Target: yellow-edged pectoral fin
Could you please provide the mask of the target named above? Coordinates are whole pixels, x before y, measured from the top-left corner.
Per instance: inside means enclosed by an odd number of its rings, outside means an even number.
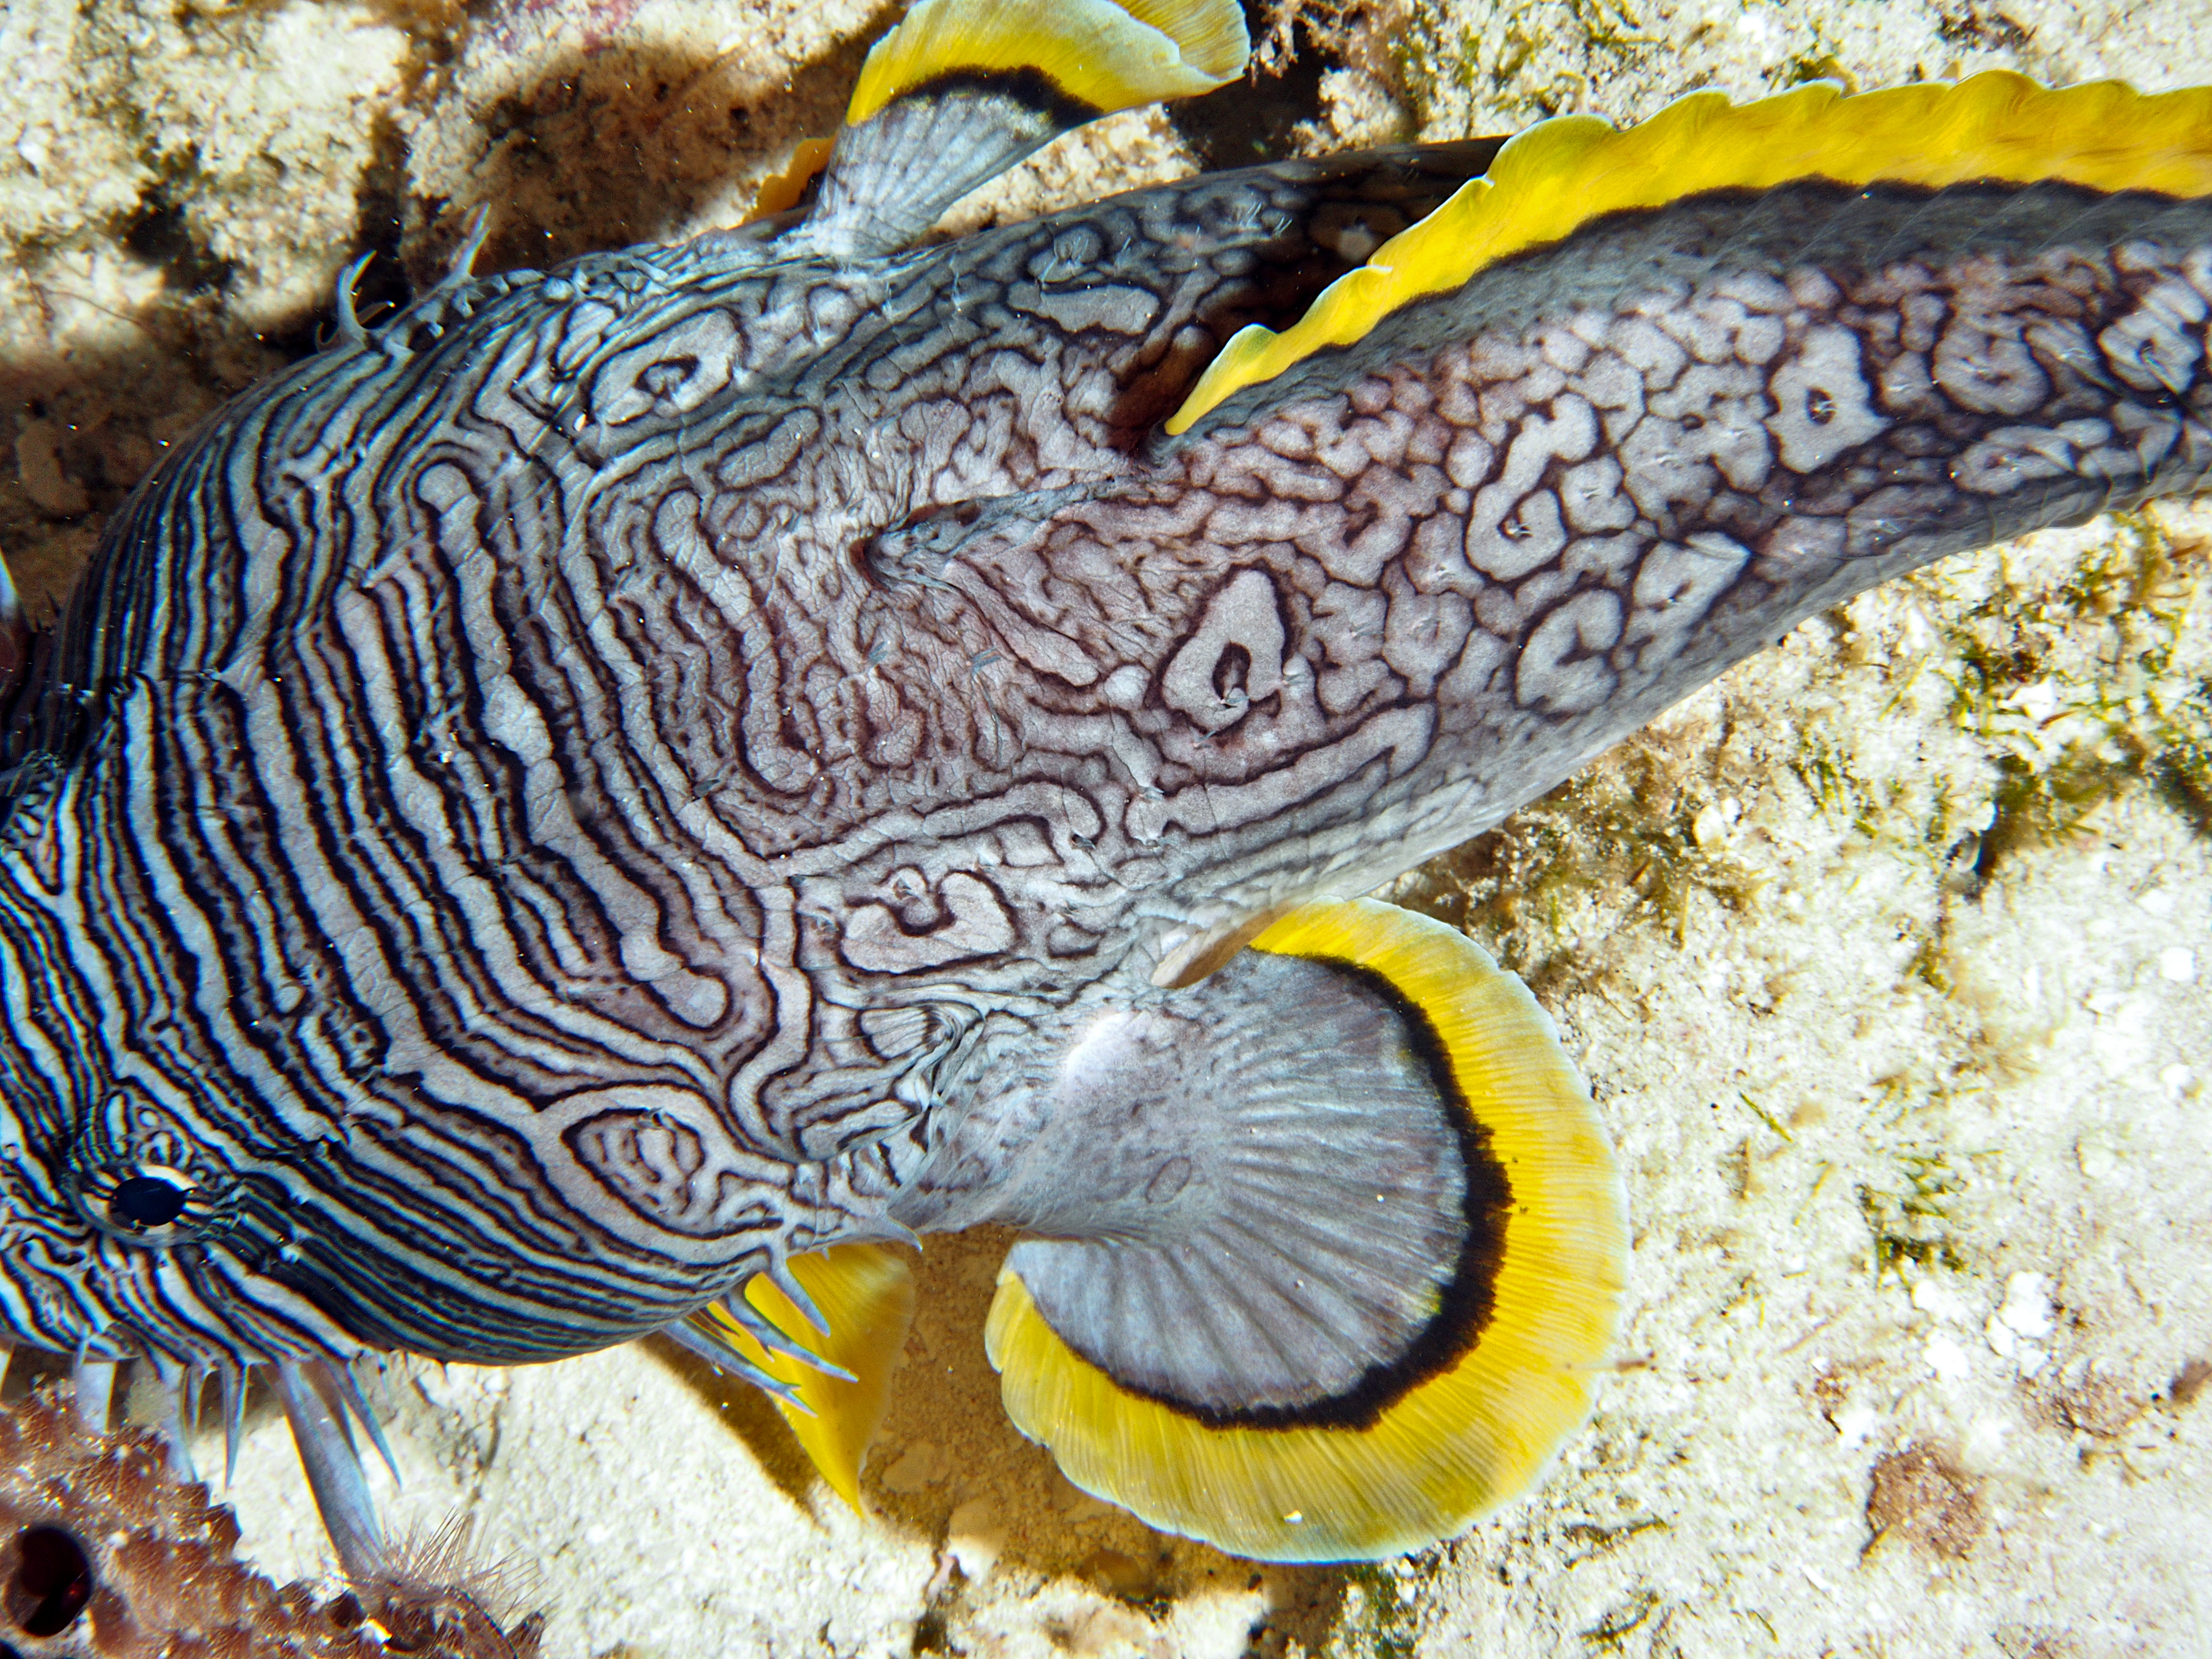
[[[1018,0],[918,0],[898,27],[876,44],[866,62],[804,240],[815,251],[847,257],[890,251],[919,237],[957,199],[1064,131],[1115,110],[1212,91],[1237,75],[1249,51],[1241,9],[1234,0],[1054,0],[1044,5]]]
[[[918,0],[898,26],[872,49],[848,110],[848,125],[858,125],[893,101],[950,76],[1035,76],[1050,87],[1052,94],[1094,115],[1212,91],[1239,73],[1250,50],[1241,8],[1231,0]]]
[[[2212,195],[2212,88],[2144,95],[2117,82],[2049,89],[2014,73],[1993,70],[1956,84],[1921,84],[1851,95],[1820,82],[1739,106],[1717,92],[1692,93],[1626,131],[1590,116],[1562,117],[1524,131],[1504,145],[1489,170],[1323,291],[1297,323],[1279,334],[1255,325],[1232,337],[1166,425],[1178,434],[1239,390],[1270,380],[1325,348],[1352,344],[1392,312],[1425,295],[1455,290],[1491,264],[1560,240],[1603,216],[1722,190],[1759,191],[1814,178],[1859,187],[1881,183],[1932,189],[1984,181],[2020,185],[2059,181],[2103,191],[2143,191],[2183,198]]]
[[[1177,1241],[1170,1281],[1194,1287],[1185,1305],[1123,1296],[1137,1243],[1123,1243],[1073,1267],[1091,1277],[1070,1297],[1054,1245],[1020,1244],[1002,1273],[986,1338],[1010,1416],[1022,1432],[1048,1446],[1071,1481],[1160,1527],[1255,1559],[1313,1561],[1382,1558],[1447,1538],[1528,1488],[1585,1415],[1613,1340],[1626,1267],[1624,1195],[1605,1134],[1550,1021],[1517,981],[1455,929],[1366,901],[1305,906],[1273,924],[1223,975],[1272,956],[1313,964],[1313,972],[1253,980],[1263,1020],[1222,1016],[1223,1032],[1246,1057],[1201,1085],[1253,1098],[1244,1128],[1257,1138],[1307,1114],[1324,1151],[1298,1176],[1304,1199],[1280,1182],[1227,1228]],[[1394,1177],[1432,1154],[1414,1113],[1362,1144],[1364,1120],[1401,1114],[1400,1089],[1370,1109],[1359,1077],[1338,1065],[1363,1024],[1329,1007],[1335,985],[1401,1023],[1375,1048],[1382,1064],[1430,1076],[1467,1170],[1465,1237],[1446,1249],[1446,1271],[1434,1285],[1418,1273],[1425,1232],[1401,1218],[1419,1206]],[[1400,1263],[1398,1285],[1414,1329],[1332,1395],[1303,1399],[1239,1353],[1237,1333],[1332,1364],[1325,1334],[1346,1325]],[[1271,1145],[1266,1157],[1200,1169],[1191,1180],[1267,1188],[1284,1156]],[[1067,1329],[1056,1328],[1024,1275],[1057,1294]],[[1129,1310],[1174,1311],[1131,1338]],[[1251,1056],[1270,1023],[1280,1035],[1271,1054]],[[1212,1322],[1214,1332],[1194,1346],[1186,1334]]]
[[[775,1403],[830,1487],[858,1511],[860,1466],[887,1410],[890,1380],[912,1319],[915,1297],[912,1271],[902,1252],[893,1248],[872,1244],[842,1244],[788,1259],[789,1270],[830,1327],[825,1337],[766,1275],[756,1276],[744,1288],[746,1301],[787,1338],[853,1375],[850,1381],[831,1376],[790,1356],[767,1349],[718,1305],[704,1311],[720,1337],[761,1370],[795,1389],[805,1409],[780,1399]]]

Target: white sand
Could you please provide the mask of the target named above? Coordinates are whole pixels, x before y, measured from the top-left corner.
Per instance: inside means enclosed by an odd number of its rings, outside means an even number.
[[[1533,1499],[1447,1547],[1379,1570],[1260,1569],[1151,1532],[1072,1490],[1000,1417],[979,1333],[1002,1239],[933,1244],[920,1316],[860,1519],[823,1490],[766,1404],[650,1344],[528,1371],[403,1370],[385,1392],[406,1486],[389,1504],[402,1527],[473,1513],[485,1548],[535,1571],[556,1659],[607,1655],[1405,1653],[2180,1656],[2212,1653],[2212,1403],[2174,1385],[2212,1352],[2212,1004],[2205,988],[2212,846],[2130,768],[2207,734],[2209,510],[2048,536],[1954,564],[1805,627],[1485,844],[1406,884],[1501,950],[1557,1014],[1620,1146],[1637,1230],[1630,1316],[1595,1419]],[[402,192],[414,276],[431,276],[473,204],[495,204],[495,253],[537,258],[732,220],[798,135],[830,125],[882,9],[859,3],[495,5],[474,22],[445,4],[13,0],[0,18],[12,94],[0,112],[0,378],[15,407],[15,468],[0,468],[0,544],[34,601],[64,592],[117,495],[191,419],[274,362],[253,332],[293,326],[344,259],[379,179]],[[1498,131],[1564,108],[1635,117],[1697,84],[1752,92],[1830,72],[1869,85],[2008,64],[2055,81],[2118,73],[2149,87],[2212,77],[2212,23],[2203,4],[1542,3],[1455,3],[1402,19],[1380,51],[1402,97],[1347,72],[1327,83],[1333,138]],[[1191,165],[1162,120],[1139,113],[1055,149],[967,213],[1022,213]],[[257,1413],[235,1494],[251,1548],[276,1573],[313,1571],[323,1548],[281,1420]],[[2008,757],[2032,779],[2076,777],[2092,804],[2003,856],[1978,894],[1964,878]],[[190,239],[123,234],[158,179]],[[231,261],[228,286],[183,294],[145,254],[181,273]]]

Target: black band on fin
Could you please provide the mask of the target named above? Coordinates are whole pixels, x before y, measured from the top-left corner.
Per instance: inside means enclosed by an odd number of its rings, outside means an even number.
[[[1063,1113],[1079,1099],[1095,1121],[1056,1126],[1085,1139],[1084,1180],[1043,1223],[1077,1237],[1024,1240],[1008,1257],[1041,1314],[1076,1353],[1136,1394],[1211,1426],[1370,1426],[1413,1385],[1449,1365],[1488,1322],[1511,1191],[1481,1125],[1470,1118],[1434,1025],[1378,972],[1348,963],[1247,951],[1165,1012],[1138,1016],[1089,1042],[1063,1097]]]
[[[1240,11],[1232,0],[1060,0],[1048,8],[994,0],[920,0],[870,53],[805,233],[806,240],[826,253],[854,256],[889,252],[912,242],[961,196],[1018,162],[1060,133],[1113,111],[1212,90],[1238,72],[1249,49]]]
[[[1590,1383],[1610,1345],[1626,1266],[1620,1183],[1589,1099],[1526,989],[1454,930],[1378,903],[1311,905],[1283,918],[1220,973],[1153,1010],[1103,1018],[1066,1058],[1039,1141],[1011,1194],[1026,1226],[1054,1237],[1018,1244],[1002,1276],[986,1340],[1016,1425],[1049,1447],[1069,1479],[1160,1527],[1264,1559],[1367,1559],[1432,1543],[1524,1489],[1587,1411]]]

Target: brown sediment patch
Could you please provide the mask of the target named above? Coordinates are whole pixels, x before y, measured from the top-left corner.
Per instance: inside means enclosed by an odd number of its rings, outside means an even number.
[[[2000,1626],[1992,1632],[1992,1639],[2007,1659],[2075,1659],[2082,1650],[2069,1632],[2018,1626]]]
[[[2071,1367],[2033,1395],[2029,1409],[2030,1420],[2062,1431],[2080,1432],[2098,1439],[2111,1439],[2119,1435],[2144,1412],[2144,1401],[2127,1388],[2121,1379],[2093,1366],[2075,1370]]]
[[[1925,1554],[1952,1559],[1964,1559],[1985,1527],[1976,1480],[1960,1469],[1948,1456],[1928,1444],[1917,1443],[1875,1460],[1865,1511],[1872,1533],[1868,1551],[1893,1534]]]
[[[2191,1407],[2212,1385],[2212,1359],[2193,1358],[2185,1362],[2166,1390],[2168,1400],[2176,1407]]]

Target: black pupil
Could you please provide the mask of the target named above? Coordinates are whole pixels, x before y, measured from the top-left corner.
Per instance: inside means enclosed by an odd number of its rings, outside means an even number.
[[[125,1179],[118,1185],[109,1200],[110,1217],[119,1224],[137,1228],[161,1226],[173,1222],[184,1212],[189,1191],[158,1177],[138,1176]]]
[[[8,1608],[24,1633],[40,1638],[58,1635],[77,1619],[91,1596],[91,1567],[83,1550],[67,1531],[49,1526],[32,1528],[20,1536],[18,1564],[13,1583],[9,1586]]]

